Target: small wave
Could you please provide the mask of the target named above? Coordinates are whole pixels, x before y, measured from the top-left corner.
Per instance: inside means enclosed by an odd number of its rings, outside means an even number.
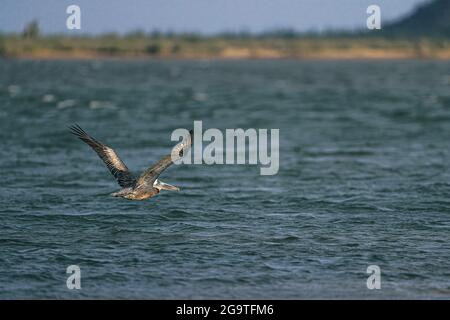
[[[76,100],[72,99],[66,99],[68,100],[64,100],[59,102],[58,101],[57,108],[62,109],[72,107],[76,105]]]
[[[42,98],[42,102],[46,103],[50,103],[55,101],[56,99],[54,95],[50,94],[45,94]]]
[[[17,85],[9,85],[7,88],[7,90],[9,93],[11,97],[17,96],[20,92],[21,91],[21,87]]]
[[[97,109],[115,109],[116,107],[112,102],[108,101],[103,101],[93,100],[89,102],[89,108],[94,110]]]
[[[195,93],[193,98],[195,101],[202,102],[206,101],[208,99],[208,95],[206,93],[198,92],[196,93]]]

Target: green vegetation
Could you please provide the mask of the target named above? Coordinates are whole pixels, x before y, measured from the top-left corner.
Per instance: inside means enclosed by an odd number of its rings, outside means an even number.
[[[38,22],[35,20],[25,26],[22,37],[23,36],[25,38],[36,38],[39,36],[40,32]]]
[[[2,34],[0,32],[0,57],[5,56],[6,56],[6,50],[4,42],[4,38]]]
[[[37,22],[33,21],[27,25],[21,35],[11,34],[0,36],[0,56],[9,57],[42,58],[103,58],[108,57],[131,58],[222,58],[226,59],[243,58],[354,59],[362,58],[366,59],[425,58],[450,59],[450,0],[436,0],[418,8],[409,17],[386,26],[382,30],[364,31],[350,33],[340,32],[330,32],[318,34],[310,33],[298,33],[290,29],[272,31],[255,35],[246,32],[236,33],[224,33],[212,36],[206,36],[190,33],[183,34],[163,33],[156,31],[149,33],[139,30],[122,35],[112,33],[96,36],[83,35],[79,36],[55,35],[41,36]]]
[[[0,38],[0,55],[8,57],[51,58],[100,58],[109,57],[132,58],[247,58],[307,58],[328,59],[373,58],[435,58],[450,59],[450,38],[419,38],[375,36],[359,35],[301,35],[284,37],[279,35],[262,35],[254,37],[235,35],[220,35],[207,37],[187,35],[153,35],[137,34],[121,36],[107,34],[99,37],[83,36],[70,37],[58,35],[36,37],[12,35],[7,35]]]
[[[155,56],[153,55],[158,55],[160,53],[161,49],[160,45],[156,43],[151,43],[153,44],[150,44],[146,47],[145,52],[150,55]]]

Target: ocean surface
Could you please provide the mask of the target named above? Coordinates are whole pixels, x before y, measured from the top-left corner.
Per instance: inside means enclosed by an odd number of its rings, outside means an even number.
[[[0,298],[47,298],[68,299],[95,298],[275,298],[450,299],[450,62],[428,61],[99,61],[36,61],[0,60]],[[181,188],[180,192],[165,192],[147,201],[133,201],[110,197],[110,193],[120,189],[101,161],[91,149],[69,133],[67,126],[77,123],[97,139],[114,148],[132,171],[138,174],[171,150],[170,135],[175,128],[192,128],[194,119],[203,121],[203,128],[255,128],[280,129],[280,169],[276,176],[260,176],[259,165],[197,165],[171,166],[160,178]],[[66,268],[75,264],[81,268],[81,290],[68,290]],[[369,265],[379,266],[381,273],[381,290],[368,290]]]

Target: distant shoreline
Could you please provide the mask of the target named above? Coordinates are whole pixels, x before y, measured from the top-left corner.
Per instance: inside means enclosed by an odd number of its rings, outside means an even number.
[[[17,36],[0,36],[0,57],[23,59],[39,59],[43,60],[54,59],[124,59],[128,60],[165,59],[183,60],[188,59],[230,60],[245,59],[288,59],[311,60],[353,60],[357,59],[378,60],[409,59],[425,59],[450,60],[450,38],[422,38],[418,39],[404,38],[362,37],[310,37],[278,38],[274,37],[262,38],[236,38],[214,37],[207,38],[183,37],[161,37],[157,38],[143,37],[121,37],[117,36],[77,37],[50,36],[34,38],[25,38]]]
[[[94,55],[90,56],[59,56],[55,55],[42,57],[38,56],[26,56],[4,57],[0,57],[0,60],[24,60],[47,61],[86,61],[93,60],[116,61],[197,61],[259,61],[282,60],[315,61],[393,61],[412,60],[435,61],[450,61],[450,57],[446,58],[436,57],[424,57],[408,56],[402,57],[394,56],[372,57],[351,56],[343,57],[339,56],[319,57],[305,57],[301,58],[297,57],[287,57],[269,58],[261,57],[257,58],[253,57],[244,57],[228,58],[216,57],[143,57],[107,56],[98,56]]]

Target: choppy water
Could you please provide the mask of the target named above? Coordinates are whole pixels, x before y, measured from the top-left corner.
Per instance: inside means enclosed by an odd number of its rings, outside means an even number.
[[[0,60],[0,162],[2,183],[0,189],[0,298],[443,298],[450,299],[450,160],[450,63],[426,61],[349,62],[249,61],[14,61]],[[173,166],[163,174],[164,180],[183,188],[179,193],[166,192],[149,201],[135,202],[108,197],[119,188],[93,151],[69,134],[65,126],[77,122],[96,138],[115,148],[130,168],[139,172],[167,153],[172,145],[169,136],[174,128],[192,126],[193,120],[202,120],[204,127],[231,128],[280,128],[280,170],[277,176],[260,176],[257,166]],[[66,267],[79,264],[82,273],[81,290],[68,291]],[[382,290],[368,290],[366,268],[373,264],[381,267]]]

